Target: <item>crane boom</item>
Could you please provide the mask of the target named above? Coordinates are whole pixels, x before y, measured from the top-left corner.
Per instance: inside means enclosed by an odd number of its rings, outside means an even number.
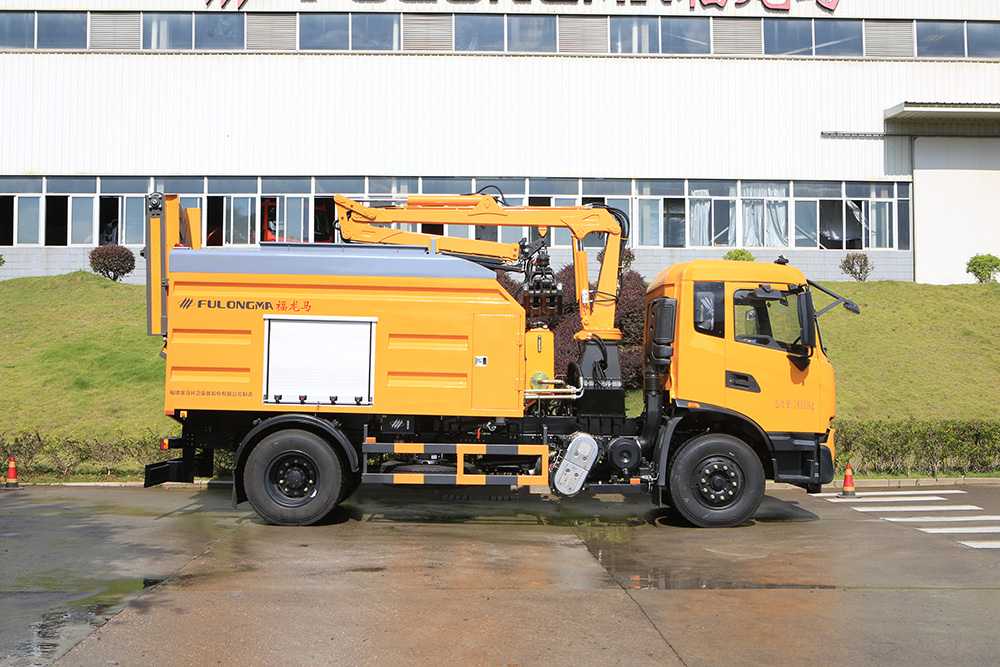
[[[486,240],[450,237],[393,229],[385,225],[398,224],[441,224],[475,226],[507,226],[536,228],[544,240],[551,228],[567,228],[572,236],[575,286],[580,305],[581,332],[576,337],[581,340],[595,336],[608,341],[620,341],[621,333],[614,325],[620,268],[621,246],[627,238],[627,223],[613,215],[610,209],[591,205],[556,207],[522,206],[502,206],[492,195],[479,194],[450,196],[409,196],[404,206],[368,207],[341,194],[335,197],[341,234],[343,240],[379,244],[422,246],[433,252],[499,260],[506,267],[524,269],[533,254],[539,250],[523,243],[502,243]],[[591,233],[607,233],[606,246],[596,290],[590,289],[584,238]]]

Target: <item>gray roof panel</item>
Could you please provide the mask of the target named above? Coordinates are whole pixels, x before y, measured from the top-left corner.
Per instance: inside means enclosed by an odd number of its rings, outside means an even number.
[[[170,255],[170,273],[218,273],[284,275],[317,275],[452,278],[495,278],[492,271],[473,262],[455,257],[429,253],[426,248],[414,247],[351,244],[321,244],[280,243],[238,248],[228,247],[193,250],[185,248],[172,249]]]

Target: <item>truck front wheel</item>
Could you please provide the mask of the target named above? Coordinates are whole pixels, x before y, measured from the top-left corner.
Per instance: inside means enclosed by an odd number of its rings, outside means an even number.
[[[341,498],[344,476],[339,457],[327,442],[317,435],[303,430],[290,429],[274,433],[266,437],[251,451],[244,469],[244,484],[251,507],[267,522],[279,525],[310,525],[322,519],[335,507]]]
[[[765,486],[765,475],[760,459],[746,443],[732,436],[717,434],[708,434],[689,440],[678,452],[670,465],[669,488],[673,507],[689,522],[699,527],[730,527],[742,524],[752,516],[762,502]]]

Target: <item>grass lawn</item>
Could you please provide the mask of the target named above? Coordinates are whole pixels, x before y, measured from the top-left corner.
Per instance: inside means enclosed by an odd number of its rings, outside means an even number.
[[[145,335],[145,287],[119,284],[91,273],[77,272],[55,277],[22,278],[0,281],[0,401],[0,436],[9,436],[20,431],[36,431],[45,437],[107,440],[120,435],[138,437],[151,430],[161,434],[173,430],[175,424],[163,415],[164,360],[158,356],[163,340]]]
[[[836,371],[839,417],[853,419],[895,419],[1000,418],[1000,284],[984,284],[939,286],[889,281],[865,283],[829,283],[824,285],[859,304],[862,315],[856,316],[839,307],[820,318],[820,327],[826,348]]]

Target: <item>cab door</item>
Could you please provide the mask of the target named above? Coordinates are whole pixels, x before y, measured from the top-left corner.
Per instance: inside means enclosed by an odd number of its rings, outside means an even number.
[[[726,305],[730,315],[726,335],[726,407],[747,416],[768,432],[793,432],[811,433],[824,432],[828,425],[824,422],[821,398],[822,372],[813,372],[809,349],[801,345],[800,293],[786,285],[764,285],[745,283],[729,283],[727,287]]]

